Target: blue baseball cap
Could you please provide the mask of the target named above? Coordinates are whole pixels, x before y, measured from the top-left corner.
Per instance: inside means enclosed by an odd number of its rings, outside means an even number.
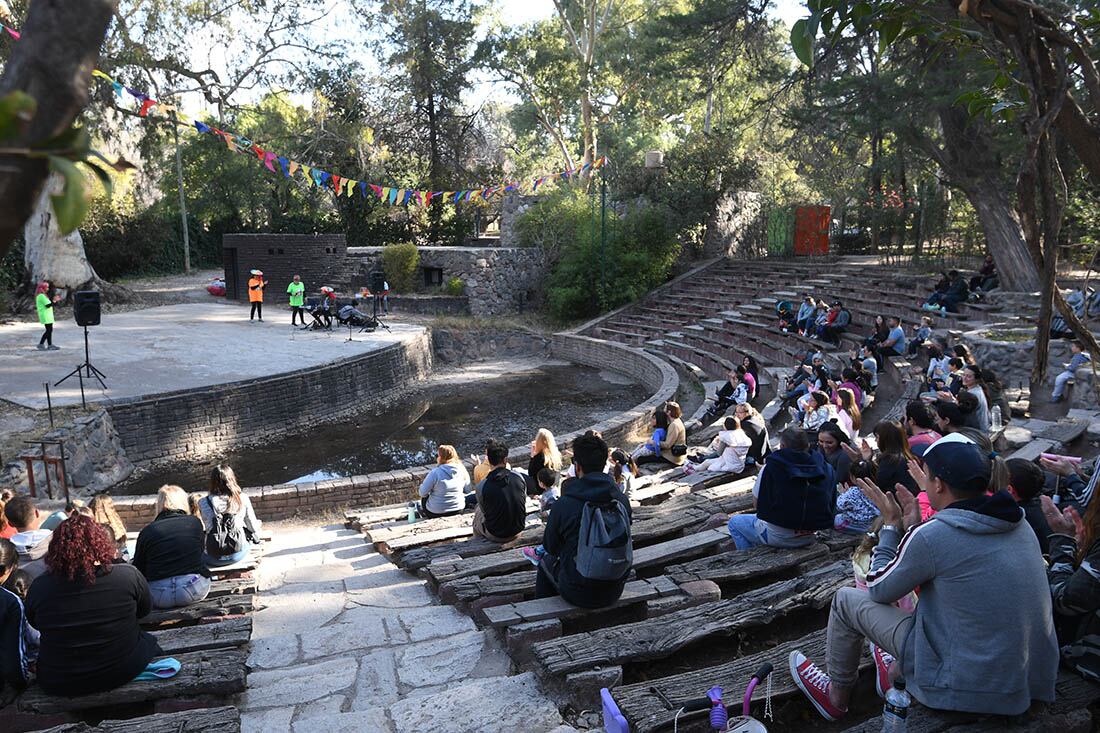
[[[959,433],[952,433],[934,442],[925,449],[922,457],[930,475],[940,479],[953,489],[966,493],[974,493],[985,491],[989,485],[992,467],[989,458],[973,440]]]

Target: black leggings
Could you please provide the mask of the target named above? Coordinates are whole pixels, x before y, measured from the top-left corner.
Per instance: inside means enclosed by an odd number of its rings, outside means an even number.
[[[296,325],[296,320],[300,315],[301,323],[303,326],[307,325],[306,317],[306,313],[302,306],[292,306],[292,325]]]
[[[39,345],[45,344],[52,345],[52,336],[53,324],[44,324],[44,328],[45,330],[40,340]]]
[[[255,301],[251,303],[250,321],[257,317],[262,321],[262,302]]]
[[[653,463],[662,463],[670,465],[677,465],[670,461],[662,455],[650,454],[646,454],[635,459],[635,463],[638,465],[643,465]]]
[[[464,510],[459,510],[443,513],[435,513],[430,511],[427,507],[427,496],[421,498],[419,510],[420,514],[428,518],[437,518],[455,516],[462,514]]]

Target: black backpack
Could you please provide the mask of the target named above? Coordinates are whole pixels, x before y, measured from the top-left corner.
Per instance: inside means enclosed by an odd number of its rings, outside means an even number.
[[[206,501],[214,517],[213,524],[206,530],[205,545],[206,554],[215,558],[227,557],[236,554],[242,550],[244,545],[244,534],[237,525],[236,516],[230,512],[219,513],[214,507],[211,498],[207,496]]]
[[[578,573],[586,579],[596,581],[618,581],[626,577],[632,566],[633,555],[629,516],[622,504],[614,500],[607,504],[584,503],[579,530],[575,563]]]

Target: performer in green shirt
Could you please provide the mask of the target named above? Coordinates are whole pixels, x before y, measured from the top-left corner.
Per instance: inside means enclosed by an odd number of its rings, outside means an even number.
[[[289,303],[292,309],[292,326],[297,324],[297,318],[300,317],[302,326],[307,326],[304,309],[303,311],[305,286],[301,281],[300,276],[296,274],[293,277],[293,281],[288,285],[287,290],[289,297]]]
[[[39,322],[43,325],[45,330],[37,347],[40,350],[59,350],[60,348],[52,343],[52,335],[54,320],[53,305],[61,299],[56,295],[51,299],[48,294],[50,287],[48,281],[39,282],[36,288],[35,303]]]

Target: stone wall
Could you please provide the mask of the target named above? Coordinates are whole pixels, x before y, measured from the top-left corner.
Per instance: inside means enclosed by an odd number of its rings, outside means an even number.
[[[419,248],[421,268],[441,268],[444,283],[454,277],[460,278],[464,285],[464,294],[468,299],[470,313],[475,316],[491,316],[517,313],[533,307],[541,292],[541,285],[547,273],[547,268],[540,248],[508,248],[427,246]],[[359,273],[369,272],[381,256],[383,247],[353,247],[348,249],[348,256],[359,261]]]
[[[653,410],[674,397],[678,384],[676,372],[669,364],[651,354],[623,345],[568,333],[553,335],[549,351],[552,357],[613,371],[632,377],[642,384],[649,398],[621,414],[585,429],[558,436],[559,445],[564,448],[587,429],[598,429],[610,445],[629,445],[636,435],[647,432]],[[300,484],[256,487],[246,489],[259,516],[264,520],[284,519],[302,511],[312,512],[324,509],[376,506],[412,500],[419,485],[433,466],[420,466],[407,469]],[[154,496],[121,496],[115,498],[115,504],[129,529],[139,528],[153,519]],[[510,458],[513,465],[525,465],[530,452],[525,445],[512,451]]]
[[[388,304],[391,312],[427,315],[465,315],[470,313],[469,300],[467,296],[400,294],[393,293],[388,297]]]
[[[733,257],[744,256],[742,249],[747,243],[747,236],[754,228],[763,213],[764,197],[759,193],[743,191],[725,193],[715,205],[715,210],[708,221],[704,238],[703,257]]]
[[[369,405],[386,401],[405,388],[429,376],[433,365],[429,332],[357,357],[299,372],[165,394],[145,399],[121,400],[107,406],[127,455],[136,463],[154,460],[177,460],[201,458],[284,432],[289,418],[305,423],[317,420],[330,420],[361,411]]]
[[[498,331],[439,328],[435,327],[432,331],[434,357],[439,364],[460,364],[489,359],[496,359],[521,356],[546,356],[550,351],[551,339],[538,334],[513,331]]]
[[[528,196],[512,194],[504,197],[501,203],[500,227],[500,246],[505,247],[518,246],[516,231],[516,224],[519,218],[533,206],[541,202],[545,198],[541,196]]]
[[[300,235],[296,234],[225,234],[223,238],[223,264],[226,280],[227,298],[247,301],[247,285],[250,269],[261,269],[269,283],[264,296],[265,302],[288,303],[286,289],[294,274],[299,274],[306,285],[306,295],[318,295],[321,286],[346,281],[349,266],[345,236],[341,234]],[[232,270],[236,262],[236,283]]]
[[[1028,387],[1035,354],[1035,339],[1016,341],[1004,341],[987,338],[985,334],[991,330],[995,333],[999,330],[996,325],[963,333],[960,340],[971,349],[979,366],[992,370],[1004,386],[1011,388]],[[1078,371],[1074,390],[1072,407],[1087,409],[1096,409],[1096,396],[1092,388],[1092,369],[1087,367]],[[1053,390],[1055,376],[1063,370],[1063,364],[1068,363],[1071,357],[1069,342],[1062,340],[1051,340],[1048,353],[1048,374],[1046,382],[1048,390]],[[1017,326],[999,329],[1006,334],[1029,335],[1034,333],[1034,328],[1022,329]]]
[[[50,431],[41,437],[44,441],[63,441],[65,453],[65,472],[71,495],[90,495],[107,489],[131,475],[134,467],[126,455],[111,418],[105,409],[92,414],[78,417],[70,424]],[[29,486],[26,464],[23,460],[14,460],[5,465],[0,480],[0,487],[15,489]],[[47,483],[44,464],[40,461],[33,462],[36,489],[39,496],[45,496]],[[51,480],[55,496],[63,496],[63,491],[58,482],[58,475],[51,469]],[[21,452],[19,456],[41,457],[41,447],[33,447]],[[59,456],[60,452],[57,446],[46,446],[48,456]]]

